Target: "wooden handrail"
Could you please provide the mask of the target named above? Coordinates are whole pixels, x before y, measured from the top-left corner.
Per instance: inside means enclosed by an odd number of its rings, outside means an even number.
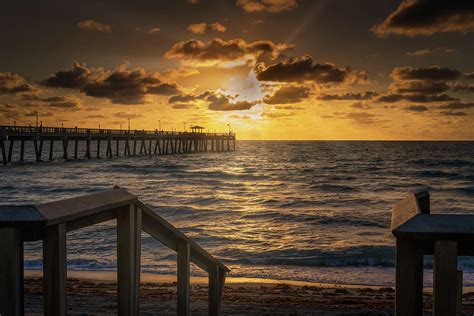
[[[218,315],[226,275],[230,270],[196,243],[123,188],[116,187],[112,190],[43,204],[36,206],[0,206],[0,283],[0,315],[21,315],[23,311],[23,274],[21,273],[23,258],[23,241],[43,240],[44,300],[45,315],[67,315],[66,290],[66,232],[117,218],[118,308],[118,315],[138,315],[139,309],[140,260],[141,231],[144,231],[178,253],[177,291],[178,315],[189,315],[189,263],[194,263],[209,274],[209,315]]]

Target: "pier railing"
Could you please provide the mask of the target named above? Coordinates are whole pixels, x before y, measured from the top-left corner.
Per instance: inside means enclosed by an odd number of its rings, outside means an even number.
[[[140,277],[141,237],[142,230],[177,252],[177,315],[189,315],[190,265],[191,261],[209,274],[209,315],[218,315],[221,303],[225,280],[228,268],[151,209],[124,189],[117,188],[109,191],[33,206],[0,206],[0,316],[23,315],[23,245],[24,241],[43,240],[44,315],[67,315],[67,296],[66,233],[78,229],[113,219],[117,219],[117,253],[118,315],[139,315]]]
[[[101,158],[105,155],[101,150],[101,144],[105,143],[106,147],[105,156],[108,158],[120,156],[179,154],[202,152],[219,152],[235,150],[236,137],[234,133],[210,133],[192,132],[132,130],[100,129],[50,127],[14,126],[0,126],[0,146],[1,158],[4,165],[12,161],[14,145],[19,142],[19,161],[23,163],[25,155],[25,143],[30,141],[33,145],[36,161],[42,161],[44,143],[49,142],[49,160],[54,160],[54,143],[62,143],[62,158],[66,160],[80,158],[81,154],[85,159]],[[79,142],[84,144],[84,152],[80,153]],[[93,155],[92,141],[97,146]],[[70,149],[71,143],[75,145]]]
[[[457,270],[458,256],[474,256],[474,215],[436,214],[430,214],[430,201],[428,192],[422,191],[411,194],[395,206],[392,212],[392,232],[396,239],[396,316],[412,316],[423,315],[423,263],[425,255],[433,255],[433,315],[438,316],[453,315],[462,315],[462,290],[463,282],[462,271]]]

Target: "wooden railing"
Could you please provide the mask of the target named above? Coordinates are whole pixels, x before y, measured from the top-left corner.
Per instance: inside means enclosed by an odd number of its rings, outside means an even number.
[[[23,241],[43,240],[44,313],[46,315],[67,315],[67,295],[66,236],[67,232],[113,219],[117,219],[117,255],[118,315],[139,315],[141,232],[142,230],[177,252],[177,315],[189,315],[190,263],[194,263],[209,274],[209,315],[218,315],[226,276],[229,269],[198,245],[144,204],[135,196],[120,188],[104,192],[35,206],[4,206],[0,208],[0,315],[20,315],[24,314],[23,305]]]
[[[392,232],[396,239],[396,307],[395,312],[396,316],[412,316],[423,315],[423,263],[425,255],[433,255],[433,316],[462,315],[462,291],[463,283],[462,271],[458,271],[457,256],[474,256],[474,215],[438,214],[430,214],[430,201],[428,192],[421,191],[410,194],[407,198],[396,204],[392,212]]]
[[[0,126],[0,135],[31,134],[41,133],[45,135],[49,134],[56,135],[68,134],[79,135],[135,135],[139,136],[148,135],[157,135],[155,134],[164,135],[193,135],[197,134],[205,136],[235,136],[235,133],[230,132],[228,133],[183,132],[158,130],[134,130],[112,129],[77,128],[52,127],[20,126]]]

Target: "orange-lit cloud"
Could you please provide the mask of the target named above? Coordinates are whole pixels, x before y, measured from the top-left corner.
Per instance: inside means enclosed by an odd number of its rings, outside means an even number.
[[[86,29],[84,30],[103,32],[108,33],[112,32],[112,30],[111,26],[101,22],[94,20],[90,19],[92,20],[85,20],[77,23],[77,26],[81,29]]]

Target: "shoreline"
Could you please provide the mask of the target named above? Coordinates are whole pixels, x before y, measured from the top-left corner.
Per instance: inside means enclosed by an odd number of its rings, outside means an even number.
[[[238,277],[232,277],[226,276],[226,285],[245,285],[249,286],[274,285],[282,284],[300,287],[337,288],[360,289],[372,289],[377,290],[383,288],[395,288],[395,286],[379,285],[354,284],[314,282],[306,281],[280,279],[262,278]],[[67,274],[68,279],[76,279],[86,281],[109,282],[116,282],[117,278],[117,271],[68,271]],[[171,283],[176,282],[176,275],[170,274],[163,274],[141,273],[141,283]],[[25,279],[43,278],[42,270],[25,270],[24,275]],[[208,284],[208,278],[204,276],[190,276],[191,284],[204,285]],[[474,293],[474,286],[463,286],[463,293]],[[424,292],[428,293],[432,293],[432,286],[424,286]]]
[[[313,283],[312,282],[230,277],[226,280],[221,315],[260,315],[264,314],[279,315],[393,315],[395,298],[395,291],[393,287]],[[112,315],[116,313],[117,303],[116,271],[69,271],[68,276],[68,315]],[[142,274],[140,302],[140,310],[144,314],[176,315],[176,277],[172,275],[164,275]],[[29,315],[42,314],[42,270],[25,270],[25,312]],[[191,277],[190,296],[192,315],[206,315],[208,303],[207,277]],[[464,312],[474,313],[474,294],[472,290],[463,294],[463,306]],[[425,288],[423,300],[426,313],[431,309],[432,293]]]

